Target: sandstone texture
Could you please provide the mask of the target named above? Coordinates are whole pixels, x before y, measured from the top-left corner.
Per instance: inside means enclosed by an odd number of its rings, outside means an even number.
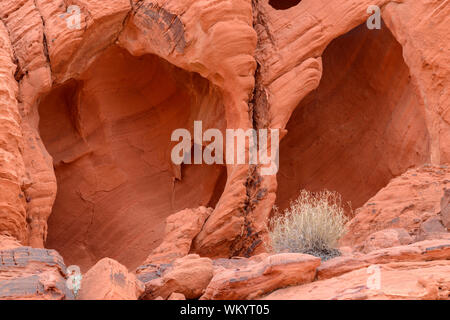
[[[450,262],[448,260],[428,263],[418,262],[402,262],[385,264],[381,266],[382,281],[382,285],[381,289],[372,289],[367,286],[367,280],[370,275],[366,268],[357,270],[338,277],[312,283],[299,287],[292,287],[276,291],[265,297],[265,299],[274,300],[378,300],[449,300],[450,284],[448,274],[450,271]]]
[[[356,210],[354,218],[349,222],[347,235],[341,240],[345,244],[350,244],[355,247],[368,246],[364,242],[370,240],[371,235],[381,230],[392,229],[401,229],[406,241],[407,237],[405,231],[415,240],[424,240],[428,238],[432,238],[434,233],[439,239],[439,234],[448,233],[442,222],[442,216],[441,203],[446,201],[446,188],[450,182],[450,169],[447,165],[437,166],[424,165],[418,168],[409,170],[402,175],[392,180],[387,186],[382,189],[362,207]]]
[[[441,210],[440,215],[441,213],[441,219],[444,226],[448,230],[450,230],[450,189],[444,189],[444,194],[441,200],[440,206]]]
[[[448,260],[450,252],[450,241],[446,239],[442,240],[429,240],[406,246],[400,246],[376,250],[365,255],[358,255],[358,254],[340,257],[322,263],[318,270],[317,275],[318,279],[325,279],[337,276],[344,273],[357,269],[368,267],[374,265],[399,261],[423,261],[444,260]]]
[[[189,254],[193,240],[201,230],[206,220],[213,210],[204,207],[200,207],[196,209],[186,209],[170,216],[166,220],[165,235],[161,244],[155,249],[151,253],[144,262],[144,265],[153,264],[161,264],[173,262],[175,259],[183,257]]]
[[[186,300],[186,297],[182,294],[178,293],[174,292],[176,293],[172,293],[167,300]]]
[[[138,278],[145,283],[145,290],[144,299],[151,300],[161,297],[166,299],[175,293],[184,295],[186,299],[195,299],[201,296],[210,282],[213,276],[213,262],[208,258],[201,258],[197,255],[189,255],[176,260],[172,264],[152,265],[148,265],[144,268],[138,269]]]
[[[221,272],[217,272],[206,289],[205,294],[200,298],[206,300],[236,300],[253,299],[258,297],[277,288],[293,285],[308,283],[314,280],[316,275],[316,270],[320,263],[320,258],[302,254],[288,253],[269,256],[259,263],[251,262],[244,266],[237,266],[234,268],[227,268]]]
[[[133,273],[129,273],[126,267],[114,260],[108,258],[104,258],[98,262],[83,276],[80,290],[77,295],[77,300],[137,300],[144,291],[144,285],[136,277]]]
[[[0,0],[0,299],[152,299],[156,300],[213,299],[450,299],[450,5],[444,0],[112,0]],[[341,194],[349,220],[346,235],[340,240],[341,256],[325,262],[306,254],[267,252],[267,236],[274,206],[285,210],[303,188],[313,192],[327,189]],[[230,129],[277,129],[280,133],[280,147],[267,147],[272,155],[279,151],[278,173],[266,176],[267,165],[222,163],[176,164],[171,160],[173,130],[184,128],[195,136],[194,121],[202,121],[202,130],[215,129],[224,134]],[[80,266],[83,285],[77,295],[67,286],[67,266]],[[378,6],[382,18],[380,30],[367,28],[370,6]],[[189,144],[191,160],[209,144],[195,140]],[[375,271],[381,275],[381,286],[375,289],[368,281]]]
[[[66,268],[60,255],[55,250],[37,249],[21,246],[13,249],[0,249],[0,300],[69,300],[74,298],[73,294],[66,285]]]
[[[361,250],[362,252],[367,253],[377,249],[410,244],[413,242],[413,239],[405,229],[385,229],[374,233],[370,235],[363,244]]]

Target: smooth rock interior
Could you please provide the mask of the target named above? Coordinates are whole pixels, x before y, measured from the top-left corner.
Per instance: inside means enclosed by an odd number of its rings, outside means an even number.
[[[170,143],[172,130],[183,127],[192,131],[194,120],[202,120],[204,131],[209,127],[225,129],[224,110],[220,93],[206,80],[197,74],[186,72],[153,55],[133,57],[125,50],[118,47],[110,47],[82,75],[80,79],[69,81],[42,98],[39,109],[40,115],[40,134],[49,153],[53,156],[58,185],[57,197],[48,225],[48,235],[46,247],[58,250],[64,258],[67,265],[75,264],[86,270],[104,256],[117,260],[131,269],[137,267],[160,242],[163,237],[166,217],[185,208],[197,207],[201,205],[214,207],[223,191],[226,179],[226,168],[218,165],[184,165],[180,168],[173,165],[170,158],[171,149],[177,142]]]
[[[339,192],[343,197],[344,203],[351,202],[351,206],[354,210],[362,205],[382,188],[393,178],[401,174],[411,167],[420,165],[429,161],[430,147],[424,111],[402,55],[402,48],[385,25],[379,30],[369,30],[365,25],[361,26],[334,40],[327,48],[323,55],[323,75],[319,88],[311,93],[302,101],[293,114],[287,127],[288,133],[281,143],[280,150],[280,169],[278,176],[277,205],[282,209],[288,207],[290,201],[297,197],[301,189],[316,191],[327,189]]]

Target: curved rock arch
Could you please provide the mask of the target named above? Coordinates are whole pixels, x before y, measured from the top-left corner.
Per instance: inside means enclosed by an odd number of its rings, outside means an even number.
[[[56,181],[51,160],[38,133],[39,116],[37,108],[40,98],[57,86],[77,77],[109,46],[117,45],[127,49],[134,57],[153,53],[186,72],[197,73],[221,90],[228,128],[275,128],[284,130],[296,107],[308,94],[319,86],[322,73],[322,54],[330,42],[365,22],[368,16],[367,8],[370,4],[382,7],[383,18],[394,36],[403,48],[403,56],[426,112],[426,122],[430,138],[430,160],[435,164],[450,162],[449,93],[447,89],[450,70],[446,66],[449,38],[445,25],[432,22],[411,27],[421,14],[445,18],[449,10],[435,2],[378,0],[362,0],[332,4],[328,1],[305,0],[288,10],[275,10],[265,1],[238,0],[214,1],[208,6],[205,2],[192,0],[178,1],[161,0],[143,1],[114,0],[107,6],[88,0],[74,0],[69,3],[82,7],[81,29],[68,29],[62,15],[67,12],[66,0],[13,0],[0,3],[1,39],[5,45],[1,48],[4,96],[3,105],[9,114],[4,123],[14,134],[3,132],[1,138],[9,142],[8,148],[1,146],[3,158],[0,169],[4,191],[1,202],[5,204],[1,221],[2,231],[13,235],[24,243],[41,248],[47,232],[47,223],[56,193]],[[211,256],[249,255],[264,250],[262,243],[267,224],[276,196],[277,184],[276,177],[259,177],[259,168],[244,166],[227,167],[227,185],[214,211],[194,240],[192,251]]]

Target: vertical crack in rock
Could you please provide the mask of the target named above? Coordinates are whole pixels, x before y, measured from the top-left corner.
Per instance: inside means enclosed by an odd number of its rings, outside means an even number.
[[[247,179],[245,183],[246,191],[246,199],[244,205],[241,209],[241,213],[244,218],[244,224],[241,234],[232,242],[231,249],[232,256],[242,256],[249,257],[253,252],[262,242],[260,231],[254,226],[250,216],[258,204],[267,195],[267,189],[261,187],[261,183],[263,178],[260,174],[260,165],[250,165],[249,167]],[[255,84],[251,99],[249,102],[249,116],[254,130],[265,129],[269,128],[269,119],[267,91],[264,88],[260,74],[260,65],[256,55],[257,67],[255,71]],[[256,0],[252,0],[253,16],[253,26],[258,35],[258,41],[256,53],[260,46],[260,34],[257,26],[264,26],[264,20],[261,16],[257,8]],[[268,29],[266,32],[269,35]]]
[[[44,18],[40,11],[40,10],[36,1],[37,0],[34,0],[34,5],[36,10],[40,17],[42,22],[43,42],[43,53],[47,60],[48,65],[50,69],[51,70],[52,70],[52,66],[51,64],[48,46],[47,38],[45,28],[46,30],[46,26]]]
[[[120,37],[122,33],[126,27],[131,15],[135,13],[137,8],[135,6],[133,2],[133,0],[130,0],[130,9],[126,15],[122,22],[122,26],[116,37],[115,41],[112,43],[114,43],[118,42]],[[138,1],[137,3],[139,3]]]
[[[14,46],[11,43],[11,49],[13,56],[13,62],[16,66],[16,70],[14,76],[15,79],[18,84],[23,78],[24,76],[24,74],[20,66],[15,50]],[[9,41],[12,42],[11,38],[11,34],[9,29],[6,24],[5,21],[4,22],[1,16],[0,17],[0,21],[3,25],[8,34]]]
[[[255,74],[255,86],[252,97],[251,101],[249,103],[249,111],[253,126],[254,130],[263,129],[267,129],[269,126],[269,119],[268,100],[267,93],[263,86],[261,82],[260,71],[260,65],[258,62],[257,68]]]
[[[262,241],[260,237],[260,231],[257,231],[252,222],[249,216],[257,206],[258,202],[264,198],[267,191],[263,188],[261,188],[262,177],[259,173],[259,167],[256,165],[251,165],[248,172],[247,182],[245,182],[246,192],[246,198],[244,205],[241,209],[241,213],[244,218],[244,225],[241,233],[233,242],[231,246],[231,256],[240,256],[249,257],[255,249]]]
[[[87,252],[89,257],[91,260],[92,264],[96,264],[96,258],[91,249],[89,243],[89,236],[91,229],[94,224],[95,214],[95,202],[93,202],[87,199],[85,199],[81,193],[79,193],[79,197],[90,207],[91,215],[88,226],[87,227],[82,242]]]

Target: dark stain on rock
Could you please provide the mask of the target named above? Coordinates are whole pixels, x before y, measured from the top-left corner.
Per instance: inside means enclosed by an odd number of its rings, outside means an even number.
[[[185,30],[184,26],[178,15],[170,13],[165,9],[153,3],[143,3],[138,7],[136,9],[135,16],[137,18],[136,22],[147,29],[160,34],[165,41],[167,45],[168,54],[171,54],[175,51],[182,54],[184,51],[186,44],[184,29]]]
[[[436,250],[440,250],[448,248],[450,248],[450,245],[448,244],[444,244],[446,245],[442,245],[433,247],[426,248],[426,252],[434,251]]]
[[[29,297],[49,297],[58,299],[62,298],[69,299],[73,299],[73,294],[67,287],[65,282],[66,270],[62,257],[57,252],[53,250],[25,247],[19,247],[17,248],[0,251],[0,273],[10,274],[11,278],[4,280],[0,280],[0,300],[5,299],[13,299]],[[39,275],[27,275],[27,267],[33,268],[33,266],[39,266],[48,268],[54,271],[57,278],[54,286],[44,286]]]
[[[126,278],[124,274],[120,273],[114,273],[113,275],[113,279],[115,283],[122,287],[124,287],[126,283]]]

